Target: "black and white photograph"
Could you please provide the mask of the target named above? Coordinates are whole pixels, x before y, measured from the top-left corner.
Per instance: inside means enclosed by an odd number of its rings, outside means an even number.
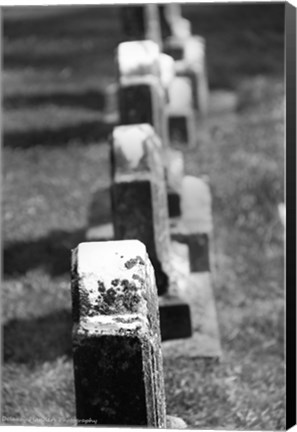
[[[238,2],[50,4],[1,6],[2,48],[2,155],[2,305],[1,426],[67,426],[215,430],[280,431],[289,428],[286,389],[286,345],[286,298],[291,300],[285,284],[286,208],[286,73],[291,75],[286,62],[286,17],[296,15],[296,8],[286,2]]]

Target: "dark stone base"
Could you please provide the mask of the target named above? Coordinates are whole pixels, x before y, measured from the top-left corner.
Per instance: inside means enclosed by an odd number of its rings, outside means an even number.
[[[159,309],[160,317],[161,341],[188,338],[192,337],[192,330],[190,308],[188,304],[179,298],[168,295],[160,299]]]
[[[94,426],[103,425],[112,426],[143,426],[147,425],[147,415],[141,344],[139,339],[131,337],[107,336],[87,338],[82,341],[74,341],[73,350],[76,397],[76,411],[78,424]],[[93,421],[89,423],[84,423],[89,419]]]
[[[171,217],[172,218],[181,216],[180,200],[180,196],[178,193],[174,192],[168,192],[168,207],[169,217]]]
[[[210,272],[209,244],[209,238],[208,234],[204,233],[198,233],[184,234],[177,232],[175,229],[171,234],[171,239],[181,243],[187,244],[189,249],[190,269],[191,272]]]
[[[153,111],[152,92],[150,86],[146,84],[141,84],[137,85],[134,85],[122,87],[119,88],[119,100],[120,120],[120,124],[124,125],[146,123],[153,125]]]

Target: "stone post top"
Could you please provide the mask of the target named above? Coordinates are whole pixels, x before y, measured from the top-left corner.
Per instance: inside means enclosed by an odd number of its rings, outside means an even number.
[[[150,171],[150,158],[152,152],[161,152],[162,146],[160,139],[156,134],[152,126],[148,124],[138,124],[134,125],[117,126],[113,129],[112,140],[113,149],[115,156],[116,169],[122,172],[141,171]]]
[[[126,76],[131,76],[154,75],[159,76],[160,72],[159,61],[160,51],[158,44],[150,40],[146,40],[142,41],[133,41],[120,43],[117,49],[117,57],[119,72],[121,77]]]
[[[124,329],[131,332],[143,332],[148,331],[152,334],[157,334],[156,322],[152,325],[148,318],[152,311],[152,303],[157,301],[157,291],[154,272],[147,253],[146,247],[141,241],[131,240],[80,243],[72,252],[72,283],[74,295],[74,300],[78,314],[75,320],[77,324],[76,330],[78,335],[94,334],[101,335],[107,333],[116,335]]]
[[[138,255],[144,257],[146,256],[146,248],[144,244],[138,240],[123,240],[119,241],[93,242],[84,242],[79,244],[75,250],[79,260],[77,260],[77,271],[79,272],[101,274],[103,270],[105,274],[109,269],[113,275],[114,273],[114,267],[116,264],[118,271],[125,271],[126,268],[125,263],[125,259],[129,260],[133,256]]]

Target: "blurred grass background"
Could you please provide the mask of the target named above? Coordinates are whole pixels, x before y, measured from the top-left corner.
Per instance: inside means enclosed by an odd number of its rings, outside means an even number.
[[[14,418],[9,423],[21,424],[74,425],[74,397],[71,352],[71,310],[69,276],[69,250],[84,238],[92,192],[97,184],[101,186],[102,224],[110,218],[109,187],[109,163],[107,139],[111,127],[103,122],[104,89],[115,77],[114,50],[122,38],[118,7],[27,7],[2,8],[3,38],[2,92],[3,96],[3,158],[2,232],[3,246],[2,317],[3,327],[2,416]],[[213,197],[215,256],[215,293],[224,357],[220,363],[195,359],[165,360],[164,365],[168,414],[181,416],[191,428],[280,430],[285,428],[284,345],[283,231],[277,213],[277,205],[284,197],[284,4],[189,4],[183,6],[183,15],[191,20],[193,33],[206,37],[210,90],[227,89],[237,93],[237,111],[213,115],[198,131],[196,150],[184,150],[187,174],[209,174]]]

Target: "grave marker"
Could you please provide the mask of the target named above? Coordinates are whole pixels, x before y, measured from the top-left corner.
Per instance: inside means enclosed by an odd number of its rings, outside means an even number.
[[[113,216],[115,239],[130,239],[137,238],[145,244],[156,273],[157,284],[159,296],[168,291],[168,280],[170,273],[170,242],[167,203],[165,186],[164,169],[162,161],[162,147],[159,139],[150,125],[146,124],[122,126],[114,128],[112,140],[112,147],[113,171],[114,177],[111,189]]]
[[[191,333],[190,313],[188,304],[180,299],[172,290],[176,283],[172,266],[172,256],[169,230],[168,207],[165,185],[164,168],[161,158],[162,153],[161,142],[150,125],[145,124],[141,125],[119,126],[114,129],[112,147],[113,183],[111,189],[115,239],[131,239],[135,238],[143,242],[146,246],[155,271],[158,294],[163,297],[160,310],[161,318],[161,332],[162,338],[189,337]],[[180,313],[181,318],[178,323],[173,315]]]
[[[169,86],[168,93],[169,102],[166,108],[167,118],[169,133],[169,139],[172,144],[185,145],[188,147],[195,147],[196,137],[195,119],[193,107],[193,103],[191,83],[189,79],[185,77],[175,77]]]
[[[97,425],[130,426],[146,426],[160,428],[165,428],[166,424],[164,388],[160,339],[157,293],[153,269],[146,252],[145,246],[137,240],[82,243],[72,252],[72,278],[71,282],[73,306],[73,351],[77,418],[80,425],[84,419],[92,419]]]
[[[191,80],[194,106],[202,116],[206,115],[208,111],[208,88],[206,64],[205,53],[205,38],[198,36],[191,36],[189,27],[183,20],[179,20],[176,29],[175,35],[167,39],[164,44],[164,52],[173,57],[176,63],[176,74],[179,76],[187,77]]]
[[[158,46],[152,41],[123,42],[118,46],[117,57],[117,62],[119,74],[119,96],[120,124],[124,125],[133,124],[149,123],[153,126],[156,132],[162,140],[164,147],[168,147],[168,139],[165,112],[166,94],[161,82],[160,59],[160,52]]]
[[[171,232],[174,238],[189,245],[190,267],[192,272],[206,272],[210,271],[209,245],[209,238],[213,228],[212,224],[211,201],[211,195],[208,183],[201,178],[192,176],[185,176],[182,181],[181,202],[181,212],[182,216],[179,222]]]
[[[171,218],[173,218],[181,216],[181,209],[180,198],[184,173],[184,160],[183,153],[176,150],[170,149],[167,153],[167,168],[166,175],[168,187],[167,186],[168,208],[169,214]]]
[[[170,155],[167,116],[165,107],[167,103],[169,89],[174,79],[174,62],[172,58],[164,54],[160,54],[158,46],[153,41],[139,41],[119,44],[117,57],[120,80],[119,96],[120,116],[120,123],[124,125],[148,123],[154,126],[155,131],[160,138],[163,145],[163,161],[165,168],[165,172],[172,171],[169,165],[174,159],[177,153]],[[172,199],[179,201],[179,196],[175,197],[172,192],[176,192],[176,188],[171,184],[172,176],[168,175],[169,209],[169,216],[173,217],[180,214],[177,205],[171,206]]]

